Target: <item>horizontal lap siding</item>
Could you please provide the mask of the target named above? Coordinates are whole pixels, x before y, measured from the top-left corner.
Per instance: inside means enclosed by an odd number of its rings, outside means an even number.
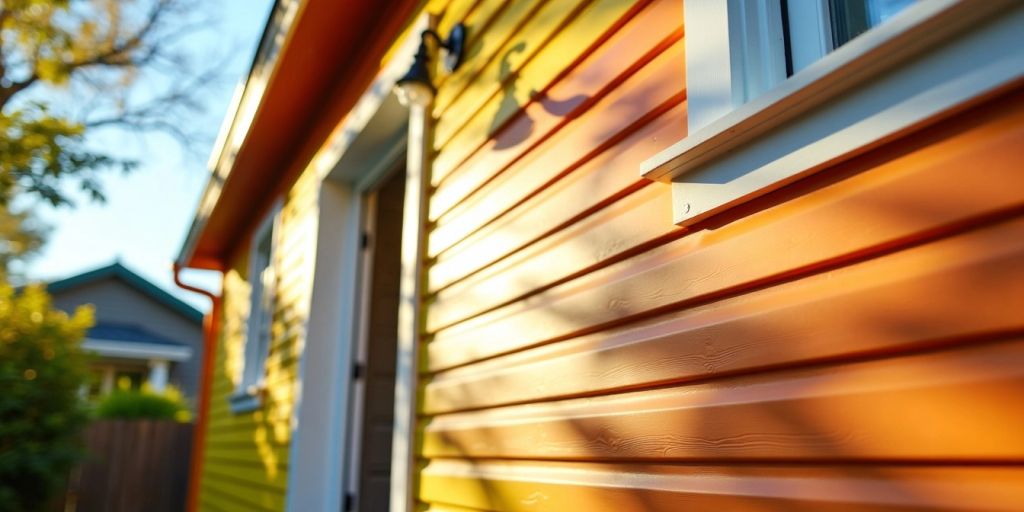
[[[318,184],[313,173],[305,173],[288,192],[281,209],[280,231],[275,249],[275,264],[278,276],[276,300],[271,339],[265,374],[266,389],[261,407],[254,411],[236,414],[231,411],[227,398],[233,393],[242,368],[245,328],[249,306],[249,286],[246,279],[248,246],[240,247],[234,260],[224,279],[222,330],[217,349],[208,428],[204,456],[200,509],[217,512],[246,511],[284,511],[292,419],[299,359],[309,307],[316,229]]]
[[[420,400],[418,498],[429,511],[516,510],[1017,510],[1024,501],[1024,414],[1019,406],[1024,374],[1024,179],[1018,151],[1024,144],[1024,93],[1012,93],[686,230],[672,225],[670,187],[639,179],[639,163],[687,134],[681,2],[674,0],[610,4],[550,1],[492,6],[484,0],[465,14],[476,49],[462,69],[442,80],[435,111],[439,117],[429,214],[427,285]],[[527,41],[504,66],[496,65],[506,50]],[[563,18],[541,18],[545,12],[572,13]]]
[[[981,512],[1017,512],[1024,497],[1024,489],[1019,484],[1023,475],[1021,469],[994,467],[964,467],[922,468],[891,466],[849,467],[827,465],[806,467],[740,466],[684,466],[650,465],[624,467],[619,465],[604,464],[512,462],[492,461],[477,464],[443,461],[432,463],[423,473],[423,495],[431,501],[455,498],[467,507],[438,503],[431,510],[443,511],[486,510],[531,510],[609,512],[659,510],[681,511],[701,510],[747,512],[777,511],[844,512],[870,510],[902,511],[939,510],[967,510]]]

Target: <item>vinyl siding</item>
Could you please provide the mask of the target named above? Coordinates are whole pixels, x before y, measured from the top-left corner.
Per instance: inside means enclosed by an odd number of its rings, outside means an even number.
[[[1019,149],[1024,142],[1024,92],[1013,92],[685,230],[672,225],[670,187],[639,178],[639,163],[686,135],[685,66],[680,1],[480,2],[460,12],[471,32],[469,61],[441,81],[434,112],[438,118],[429,208],[428,263],[421,373],[417,498],[427,510],[830,510],[1016,510],[1024,500],[1024,410],[1015,406],[1024,375],[1024,174],[1019,173]]]
[[[262,405],[258,410],[237,414],[231,411],[228,401],[241,374],[246,320],[249,308],[248,259],[248,244],[238,248],[223,281],[223,311],[220,340],[218,344],[200,496],[200,509],[211,511],[284,511],[291,433],[299,358],[301,354],[311,291],[316,230],[318,183],[313,172],[306,172],[292,187],[286,195],[281,211],[280,231],[274,256],[278,279],[270,348],[266,363],[266,391]]]

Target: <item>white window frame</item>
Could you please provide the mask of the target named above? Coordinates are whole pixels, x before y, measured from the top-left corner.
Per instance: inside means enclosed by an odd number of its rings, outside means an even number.
[[[672,183],[674,222],[684,227],[949,116],[1024,81],[1024,52],[1019,52],[1019,34],[1024,30],[1024,3],[1011,0],[929,0],[913,4],[884,23],[864,33],[790,77],[779,79],[779,54],[784,71],[784,42],[775,31],[782,14],[768,7],[778,0],[684,0],[687,64],[688,136],[643,163],[640,171],[645,178]]]
[[[248,264],[248,281],[250,286],[249,311],[244,339],[243,362],[238,384],[229,399],[230,407],[233,413],[241,413],[255,410],[262,406],[262,397],[265,386],[265,367],[273,337],[271,331],[276,300],[276,270],[275,257],[278,243],[280,203],[276,203],[254,232],[250,242]],[[270,237],[270,251],[265,254],[260,251],[261,242]]]
[[[834,39],[830,0],[774,0],[767,3],[781,6],[782,1],[788,3],[787,16],[790,43],[789,47],[793,73],[798,72],[821,59],[836,49]]]
[[[833,50],[833,39],[829,5],[828,0],[789,0],[788,19],[789,24],[790,46],[792,57],[792,65],[794,72],[798,72],[824,57]]]

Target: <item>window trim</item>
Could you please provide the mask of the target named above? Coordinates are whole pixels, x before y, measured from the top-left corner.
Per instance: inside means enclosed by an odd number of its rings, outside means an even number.
[[[276,268],[275,259],[278,242],[281,204],[277,202],[262,220],[253,233],[249,246],[247,278],[250,286],[249,315],[246,319],[241,374],[235,389],[228,398],[231,411],[236,414],[255,410],[262,406],[262,397],[265,386],[265,367],[273,337],[270,331],[273,319],[273,312],[276,302],[276,286],[273,282],[269,289],[263,281],[269,278],[263,272],[270,271],[270,281],[276,281]],[[264,264],[263,260],[260,256],[260,242],[268,236],[270,237],[270,250],[266,258],[264,270],[259,270]],[[255,337],[264,332],[268,334],[266,340],[259,340]]]
[[[733,95],[737,105],[742,104],[761,95],[786,79],[787,75],[785,35],[782,4],[783,0],[754,2],[742,0],[728,0],[727,12],[730,44],[730,62],[736,81],[733,85]]]
[[[796,130],[811,115],[826,115],[833,104],[849,100],[860,91],[884,82],[918,59],[948,51],[952,40],[967,40],[981,32],[966,30],[978,24],[995,25],[992,14],[1003,8],[1020,5],[1010,1],[933,0],[912,5],[883,24],[868,31],[749,102],[734,93],[744,73],[737,73],[737,53],[741,48],[734,34],[716,35],[712,33],[738,11],[732,6],[745,0],[731,0],[726,3],[686,0],[687,64],[690,135],[641,164],[641,174],[648,179],[673,183],[674,222],[685,226],[757,196],[907,132],[937,120],[1021,78],[1022,58],[1007,54],[1002,66],[925,87],[922,95],[899,102],[880,112],[868,111],[864,119],[828,133],[802,135],[808,144],[774,159],[747,154],[768,136],[785,129]],[[715,83],[706,78],[717,70],[728,77]],[[751,156],[745,167],[735,167],[738,156]],[[718,61],[718,69],[707,66]]]
[[[800,4],[801,9],[787,9],[790,41],[788,47],[791,51],[792,67],[794,74],[823,58],[835,49],[833,45],[832,23],[830,17],[830,8],[828,0],[807,0]],[[792,0],[779,0],[784,3]]]

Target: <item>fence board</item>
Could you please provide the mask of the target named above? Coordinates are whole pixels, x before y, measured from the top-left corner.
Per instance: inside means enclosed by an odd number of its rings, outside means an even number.
[[[109,420],[92,423],[85,432],[85,447],[88,454],[84,463],[72,473],[63,510],[67,512],[118,512],[122,511],[177,512],[184,510],[192,431],[192,425],[165,421],[141,420]]]

